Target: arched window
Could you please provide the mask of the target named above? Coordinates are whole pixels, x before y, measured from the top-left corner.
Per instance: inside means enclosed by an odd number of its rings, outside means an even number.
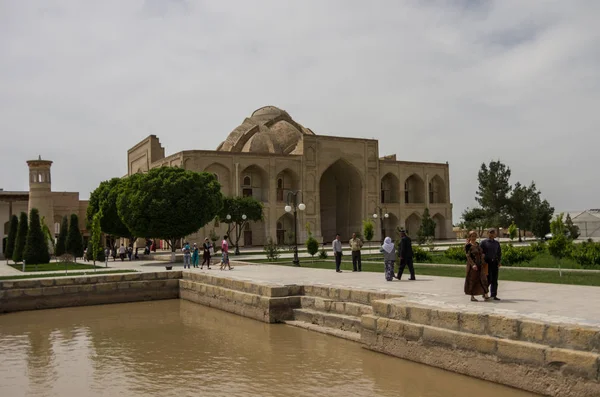
[[[43,182],[43,177],[42,173],[38,173],[38,182],[41,183]]]
[[[245,176],[243,180],[243,185],[246,186],[251,186],[251,180],[250,176]]]
[[[405,203],[409,203],[409,188],[408,181],[406,181],[405,184],[404,188],[405,192],[404,191],[405,197]]]
[[[428,185],[429,193],[429,203],[434,203],[434,193],[433,186],[431,182],[430,181]]]
[[[60,232],[61,223],[57,222],[55,222],[54,227],[54,232],[57,236]]]

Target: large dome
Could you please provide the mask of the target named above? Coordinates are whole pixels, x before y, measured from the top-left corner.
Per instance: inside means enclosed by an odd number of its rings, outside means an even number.
[[[253,112],[251,116],[245,119],[243,123],[232,131],[224,142],[222,142],[216,150],[221,151],[255,153],[296,154],[302,154],[302,139],[304,134],[315,135],[312,131],[295,122],[286,111],[273,106],[265,106]]]

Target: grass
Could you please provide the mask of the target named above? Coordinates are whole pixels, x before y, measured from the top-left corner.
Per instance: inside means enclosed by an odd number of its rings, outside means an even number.
[[[22,275],[12,276],[0,277],[0,281],[18,280],[22,279],[41,278],[49,278],[71,276],[98,275],[108,274],[123,273],[131,273],[138,272],[135,270],[107,270],[109,271],[83,272],[77,272],[65,274],[66,273],[41,274],[36,274]]]
[[[583,285],[590,286],[600,286],[600,273],[564,272],[561,278],[558,271],[552,270],[547,271],[539,270],[527,270],[513,269],[503,266],[500,271],[500,280],[561,284]],[[452,267],[429,265],[423,265],[415,264],[415,271],[417,275],[424,275],[465,278],[465,268],[461,266]],[[301,266],[310,268],[333,269],[335,268],[333,260],[325,261],[317,259],[313,262],[307,258],[301,258]],[[362,271],[383,273],[384,269],[383,261],[380,263],[362,263]],[[343,261],[341,266],[342,270],[351,271],[352,267],[351,262]],[[291,260],[280,261],[273,265],[292,266]],[[251,262],[266,263],[270,263],[266,260],[259,260]]]
[[[52,262],[45,264],[26,264],[25,268],[25,272],[44,271],[64,271],[65,269],[70,270],[83,270],[94,269],[93,265],[83,263],[67,262]],[[10,264],[8,265],[19,271],[23,271],[23,264]],[[100,269],[106,268],[103,266],[95,266],[95,268]]]

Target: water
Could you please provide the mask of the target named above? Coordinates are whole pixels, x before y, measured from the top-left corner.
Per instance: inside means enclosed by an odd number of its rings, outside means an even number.
[[[523,397],[531,394],[362,349],[359,344],[285,325],[270,325],[181,300],[160,301],[24,312],[0,315],[0,397],[34,396],[257,396],[365,396],[444,397],[475,395],[490,397]]]

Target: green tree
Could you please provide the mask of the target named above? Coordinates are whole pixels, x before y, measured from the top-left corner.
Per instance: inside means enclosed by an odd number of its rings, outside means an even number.
[[[580,233],[579,227],[573,223],[572,219],[568,213],[565,219],[565,228],[568,233],[570,239],[575,240],[579,237]]]
[[[38,209],[32,208],[30,212],[29,221],[29,227],[26,239],[26,242],[23,255],[23,259],[28,264],[45,264],[50,262],[50,256],[48,248],[47,239],[43,232]]]
[[[364,239],[368,242],[368,246],[370,247],[371,242],[374,237],[374,225],[370,218],[362,221]]]
[[[518,227],[519,231],[519,241],[522,241],[521,230],[527,230],[531,226],[534,206],[539,198],[540,194],[536,187],[534,182],[531,182],[530,186],[525,186],[517,182],[514,187],[510,198],[509,211],[512,219]]]
[[[68,233],[68,216],[63,216],[59,233],[55,247],[55,256],[60,257],[66,253],[66,241]]]
[[[478,176],[479,187],[476,193],[476,200],[480,206],[485,212],[489,223],[494,226],[506,224],[509,217],[510,199],[510,193],[512,188],[509,182],[511,171],[506,165],[499,161],[491,161],[488,166],[482,163]]]
[[[69,228],[66,240],[66,253],[67,253],[73,256],[74,262],[79,257],[83,257],[84,249],[83,240],[79,226],[79,222],[77,214],[71,214],[70,219]]]
[[[166,239],[174,254],[176,241],[198,231],[202,227],[215,218],[223,203],[223,198],[220,191],[221,187],[214,174],[194,172],[174,167],[161,167],[150,170],[147,174],[135,174],[123,180],[117,200],[118,214],[126,227],[134,236]]]
[[[40,221],[41,225],[42,231],[46,239],[47,244],[49,243],[51,249],[51,253],[55,253],[55,245],[54,236],[52,232],[47,224],[45,220],[45,217],[42,216]]]
[[[251,221],[258,221],[263,219],[263,204],[253,197],[250,196],[246,197],[223,197],[223,204],[218,215],[220,220],[228,224],[227,234],[231,243],[236,247],[238,246],[241,235],[247,223]],[[232,241],[232,227],[235,227],[234,233],[234,238]]]
[[[22,261],[27,237],[28,229],[28,218],[26,212],[21,212],[18,225],[17,236],[15,242],[14,249],[12,257],[14,263],[18,263]]]
[[[15,247],[16,237],[17,239],[18,227],[19,221],[17,215],[12,215],[10,221],[9,231],[6,248],[5,255],[8,263],[9,258],[12,259],[13,254]]]
[[[538,196],[534,201],[532,209],[531,223],[529,227],[532,233],[537,237],[542,238],[551,231],[550,225],[554,212],[554,208],[550,206],[547,200],[541,200]]]
[[[264,245],[263,250],[265,253],[268,260],[274,261],[278,259],[280,255],[280,251],[278,246],[275,242],[272,237],[269,237],[266,244]]]
[[[561,213],[555,217],[550,226],[552,233],[552,238],[548,244],[548,250],[551,255],[556,259],[559,268],[560,276],[562,276],[562,273],[560,265],[560,260],[568,255],[572,244],[567,238],[565,234],[566,230],[563,220],[564,214]]]
[[[424,209],[421,224],[417,233],[417,240],[419,244],[424,244],[424,243],[432,241],[435,235],[436,222],[431,218],[428,207]]]
[[[518,229],[517,231],[517,226],[513,220],[509,226],[508,231],[509,237],[511,241],[515,239],[517,237]]]
[[[462,216],[464,222],[463,227],[468,230],[473,230],[477,231],[479,235],[482,235],[486,227],[490,226],[487,215],[486,211],[481,208],[476,207],[471,209],[469,208],[463,211]]]
[[[91,227],[91,236],[90,241],[88,245],[88,253],[91,247],[91,256],[95,266],[96,258],[103,252],[102,241],[101,221],[103,214],[101,210],[93,216]]]
[[[305,244],[307,248],[307,252],[310,254],[313,261],[314,263],[314,255],[318,253],[319,249],[319,244],[318,242],[313,236],[308,223],[307,222],[306,228],[306,232],[307,230],[308,237],[305,243]]]

